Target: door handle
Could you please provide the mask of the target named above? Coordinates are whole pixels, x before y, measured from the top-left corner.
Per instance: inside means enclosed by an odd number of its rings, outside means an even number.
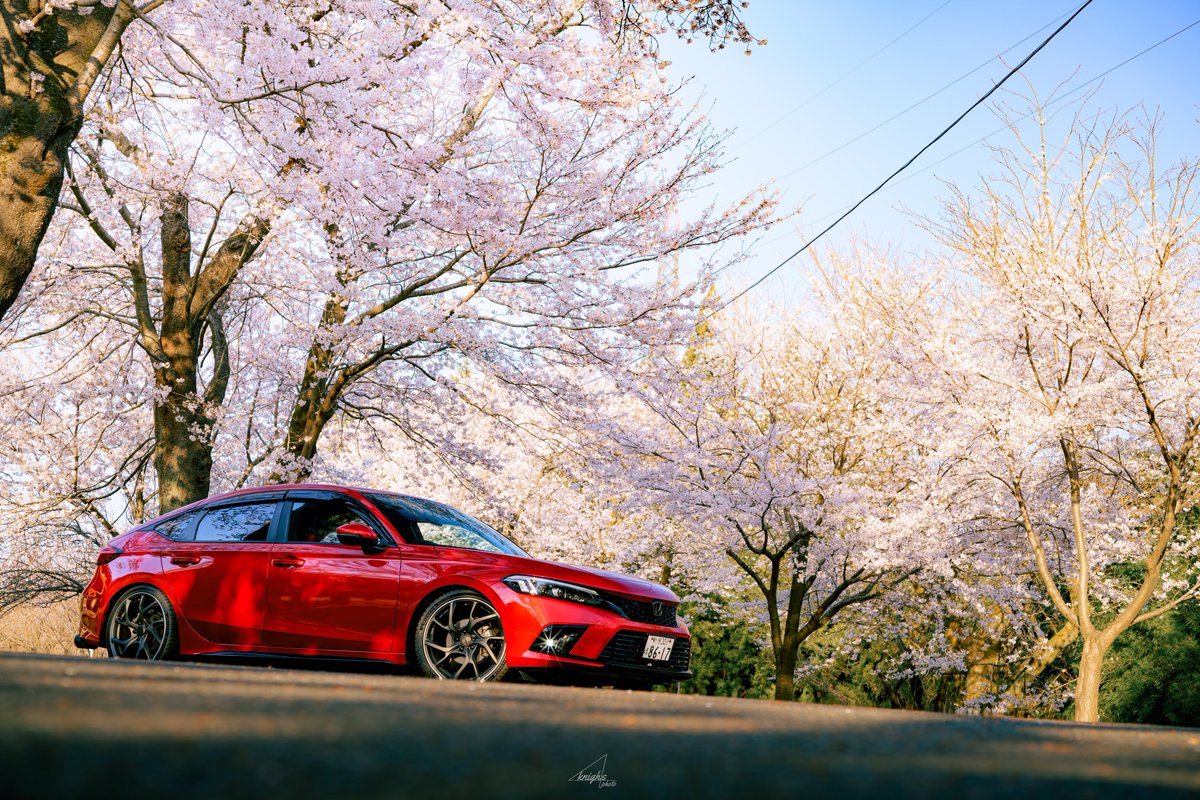
[[[200,563],[201,559],[199,556],[189,555],[178,555],[171,557],[171,563],[178,566],[192,566]]]
[[[305,560],[292,556],[285,556],[287,557],[274,558],[271,562],[273,566],[280,567],[286,569],[294,569],[303,565]]]

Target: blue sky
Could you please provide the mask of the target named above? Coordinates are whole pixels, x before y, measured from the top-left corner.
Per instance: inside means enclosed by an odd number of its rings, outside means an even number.
[[[769,270],[843,211],[902,164],[994,84],[1074,11],[1083,0],[984,2],[980,0],[817,2],[810,0],[752,0],[744,15],[755,35],[770,40],[748,57],[735,48],[711,54],[703,44],[687,45],[662,37],[662,49],[674,78],[692,78],[688,96],[702,103],[716,127],[735,131],[725,147],[729,166],[713,180],[712,193],[727,201],[775,178],[786,207],[804,206],[800,217],[769,232],[733,283],[743,285]],[[901,207],[920,214],[935,214],[947,180],[969,188],[992,169],[988,144],[1006,145],[1009,134],[992,135],[985,143],[974,144],[1002,126],[986,104],[977,109],[894,182],[823,239],[819,246],[843,247],[855,238],[921,254],[932,244]],[[1096,0],[1022,70],[1040,96],[1071,91],[1200,18],[1200,0]],[[1123,109],[1139,104],[1164,112],[1161,152],[1172,158],[1200,156],[1200,23],[1105,77],[1088,108]],[[803,255],[756,291],[767,297],[797,291],[796,275],[808,266]],[[960,77],[953,86],[853,144],[848,142]],[[1008,89],[1028,93],[1028,85],[1017,75],[992,100]],[[996,60],[963,77],[1003,52],[1008,67]],[[844,149],[808,165],[843,144]]]

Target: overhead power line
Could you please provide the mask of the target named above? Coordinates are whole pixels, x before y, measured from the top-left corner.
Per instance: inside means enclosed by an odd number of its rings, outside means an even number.
[[[1200,25],[1200,19],[1197,19],[1088,80],[1046,103],[1047,108],[1060,104],[1089,86],[1102,80],[1109,75],[1192,29]],[[943,163],[985,142],[989,139],[1009,129],[1007,124],[976,140],[893,183],[893,187],[925,173]],[[840,214],[851,206],[847,206],[813,220],[809,225],[815,225]],[[1030,111],[1014,119],[1015,123],[1031,117],[1036,112]],[[778,241],[793,234],[787,234],[771,241]]]
[[[1112,73],[1200,24],[1199,18],[1166,37],[1065,93],[1047,103],[1047,108],[1062,102]],[[1010,128],[1006,125],[999,128],[983,137],[911,174],[896,183],[901,183],[938,166],[948,160],[1000,133]],[[1031,116],[1035,112],[1030,111],[1016,118],[1015,122],[1021,121]]]
[[[705,320],[710,319],[761,284],[822,238],[910,166],[922,155],[943,138],[969,114],[989,98],[1015,74],[1019,71],[1089,6],[1094,0],[1086,0],[1075,12],[984,94],[973,103],[952,122],[877,186],[855,203],[809,241],[755,281],[740,291],[729,300],[706,315]]]
[[[818,163],[850,146],[915,109],[998,60],[1063,19],[1069,11],[1052,20],[995,56],[990,58],[931,93],[866,131],[780,176],[777,180],[782,181]]]
[[[745,141],[748,143],[763,133],[779,124],[801,110],[849,77],[891,47],[952,2],[954,0],[946,0],[943,3],[848,71],[783,115],[749,136]]]

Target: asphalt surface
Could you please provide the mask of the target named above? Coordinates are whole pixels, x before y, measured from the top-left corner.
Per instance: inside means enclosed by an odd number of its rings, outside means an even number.
[[[646,798],[1045,797],[1200,797],[1200,730],[996,719],[597,689],[442,682],[412,677],[183,664],[138,664],[113,660],[0,654],[0,799],[158,797],[215,800],[282,798]]]

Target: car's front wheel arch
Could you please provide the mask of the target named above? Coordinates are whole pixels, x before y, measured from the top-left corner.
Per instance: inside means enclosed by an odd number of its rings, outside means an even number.
[[[403,643],[405,648],[404,661],[406,666],[418,666],[415,659],[416,631],[421,618],[430,605],[446,594],[462,590],[473,592],[483,597],[495,608],[500,609],[503,603],[482,585],[477,585],[472,581],[468,582],[443,583],[431,589],[414,605],[406,620],[400,620],[405,626]]]
[[[408,639],[410,649],[405,661],[429,677],[489,681],[503,680],[507,672],[505,633],[497,602],[473,587],[456,585],[442,587],[428,595],[414,611],[410,620]]]

